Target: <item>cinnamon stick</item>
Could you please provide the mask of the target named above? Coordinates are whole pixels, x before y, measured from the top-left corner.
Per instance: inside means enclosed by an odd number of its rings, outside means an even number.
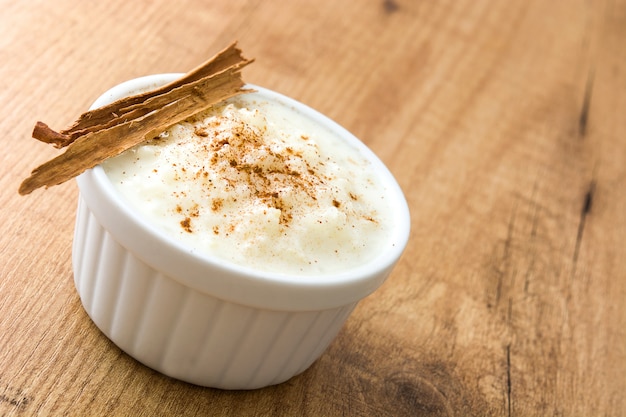
[[[71,137],[65,134],[59,133],[53,130],[46,124],[42,122],[38,121],[35,126],[32,135],[33,137],[46,143],[53,144],[57,148],[61,148],[67,146],[71,141]]]
[[[31,193],[34,189],[60,184],[99,164],[108,158],[115,156],[132,147],[157,135],[168,127],[186,119],[230,97],[250,91],[243,88],[245,84],[241,76],[241,69],[253,61],[244,59],[239,49],[233,44],[206,62],[179,79],[155,90],[124,98],[108,105],[84,113],[70,127],[59,132],[54,131],[44,123],[38,121],[33,131],[34,138],[59,148],[66,148],[65,152],[33,170],[30,177],[24,180],[20,186],[19,193],[23,195]]]

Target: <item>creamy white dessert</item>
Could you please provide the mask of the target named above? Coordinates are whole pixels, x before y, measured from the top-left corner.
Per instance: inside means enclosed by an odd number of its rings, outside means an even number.
[[[334,274],[365,263],[390,243],[388,238],[392,222],[386,189],[362,153],[322,125],[284,104],[267,100],[256,93],[237,97],[172,127],[157,137],[106,161],[103,166],[108,176],[119,191],[141,214],[198,253],[213,256],[244,266],[277,273],[304,275]]]

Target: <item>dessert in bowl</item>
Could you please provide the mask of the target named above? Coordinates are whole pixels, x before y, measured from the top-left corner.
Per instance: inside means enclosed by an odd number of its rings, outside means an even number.
[[[166,130],[162,134],[92,168],[77,177],[80,193],[73,250],[74,281],[85,309],[99,329],[125,352],[156,371],[194,384],[227,389],[254,389],[283,382],[307,369],[325,351],[359,301],[377,289],[384,282],[406,246],[410,225],[409,212],[403,193],[387,168],[363,143],[333,121],[298,102],[261,87],[251,86],[256,92],[234,97]],[[128,81],[108,91],[93,104],[94,109],[126,96],[154,88],[176,79],[181,74],[160,74]]]

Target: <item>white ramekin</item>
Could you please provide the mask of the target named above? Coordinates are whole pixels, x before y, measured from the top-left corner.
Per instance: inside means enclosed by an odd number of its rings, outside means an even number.
[[[142,363],[166,375],[198,385],[227,389],[252,389],[280,383],[304,371],[320,356],[334,338],[358,302],[382,284],[402,253],[408,241],[410,221],[407,203],[395,179],[379,159],[355,137],[334,122],[302,104],[274,92],[255,86],[251,86],[268,99],[286,103],[336,132],[344,139],[360,149],[381,177],[393,202],[395,228],[389,237],[391,245],[376,258],[353,270],[332,276],[287,276],[261,272],[196,254],[148,223],[118,193],[100,165],[77,177],[80,192],[73,248],[73,264],[75,284],[85,309],[99,329],[119,347]],[[182,74],[160,74],[140,78],[118,85],[101,96],[91,108],[100,107],[125,96],[154,88],[178,78]]]

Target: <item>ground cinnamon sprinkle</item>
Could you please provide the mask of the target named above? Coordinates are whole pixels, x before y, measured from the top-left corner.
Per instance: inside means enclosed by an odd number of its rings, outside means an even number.
[[[266,127],[259,129],[243,121],[221,120],[213,120],[211,128],[216,129],[224,128],[231,131],[232,136],[228,139],[221,139],[215,140],[210,148],[210,163],[220,178],[233,183],[245,183],[250,194],[268,206],[281,211],[280,224],[288,226],[293,216],[294,207],[291,203],[283,198],[283,191],[288,190],[306,194],[310,198],[315,200],[318,187],[333,179],[321,173],[304,158],[302,154],[288,147],[279,152],[273,148],[271,143],[264,139]],[[213,199],[212,210],[217,212],[224,204],[224,199]],[[229,126],[220,126],[226,122]]]
[[[201,139],[202,146],[195,150],[205,154],[203,158],[209,162],[213,175],[209,176],[205,166],[196,170],[193,178],[204,182],[203,188],[207,191],[207,199],[211,194],[210,190],[215,189],[214,178],[218,178],[232,188],[243,187],[247,190],[247,196],[242,198],[255,199],[264,206],[280,211],[279,224],[283,227],[289,227],[295,216],[302,215],[310,207],[317,206],[320,192],[326,193],[327,187],[335,178],[321,169],[324,165],[323,161],[312,162],[306,158],[302,150],[298,150],[291,146],[279,148],[265,137],[267,126],[256,126],[244,120],[228,117],[211,117],[203,126],[201,121],[204,116],[200,113],[190,122],[194,123],[193,134]],[[185,216],[180,223],[182,229],[189,233],[193,233],[193,219],[200,216],[197,202],[192,207],[183,211],[180,203],[176,207],[176,212]],[[183,181],[187,176],[187,168],[182,164],[172,163],[174,181]],[[227,202],[223,197],[211,198],[211,212],[219,212]],[[363,219],[369,222],[377,222],[370,212],[362,215]],[[301,135],[299,140],[306,141],[308,146],[315,148],[307,135]],[[342,206],[342,202],[333,198],[330,203],[339,210]],[[173,194],[176,198],[187,199],[186,193],[182,192]],[[351,201],[357,201],[359,197],[350,191],[348,195]],[[232,222],[228,227],[231,233],[236,229]],[[213,227],[213,234],[219,234],[219,227]],[[293,194],[300,195],[296,198],[298,205],[294,204]],[[156,137],[155,142],[163,141],[163,137]],[[236,201],[236,197],[232,197],[231,201]],[[209,113],[213,113],[217,110],[213,109]]]
[[[186,217],[180,222],[182,229],[189,233],[192,233],[193,231],[191,228],[191,219],[188,217]]]
[[[212,200],[212,204],[211,207],[212,211],[219,211],[221,207],[222,207],[224,202],[223,199],[219,198],[216,198]]]

